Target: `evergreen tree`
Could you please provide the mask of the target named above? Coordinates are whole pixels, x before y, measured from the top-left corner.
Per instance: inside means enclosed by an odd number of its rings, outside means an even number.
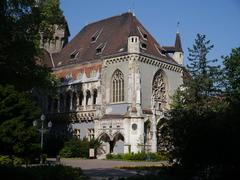
[[[4,86],[0,85],[0,148],[0,154],[3,155],[17,156],[25,159],[36,156],[40,149],[38,136],[37,132],[32,125],[33,120],[39,117],[40,111],[33,103],[29,101],[29,100],[24,93],[20,93],[15,90],[13,86]]]
[[[223,141],[226,141],[227,137],[223,135],[225,132],[225,120],[220,118],[227,106],[227,104],[221,96],[221,87],[219,87],[220,81],[219,75],[221,71],[219,67],[214,64],[217,60],[208,60],[208,55],[214,46],[209,43],[211,42],[206,40],[206,36],[198,34],[192,49],[189,49],[189,58],[190,64],[188,67],[188,72],[190,73],[190,77],[184,80],[183,86],[179,88],[173,98],[172,108],[170,112],[170,116],[168,121],[166,121],[167,127],[166,135],[168,144],[170,139],[172,146],[167,145],[171,159],[179,165],[195,173],[202,173],[206,176],[212,173],[208,171],[210,167],[214,167],[220,161],[222,161],[223,154],[227,151],[223,146]],[[223,151],[219,151],[220,148]]]
[[[225,78],[226,96],[231,97],[232,99],[232,101],[240,101],[240,47],[233,49],[230,55],[228,56],[223,57],[224,59],[224,64],[225,68],[224,70]]]
[[[188,48],[189,54],[188,61],[189,59],[189,65],[187,65],[187,71],[191,74],[191,78],[185,80],[185,85],[188,90],[189,94],[189,99],[192,103],[196,102],[199,107],[200,103],[205,104],[209,97],[212,97],[217,96],[220,90],[219,86],[220,84],[220,71],[220,66],[217,66],[213,64],[218,60],[209,60],[207,56],[214,46],[210,43],[210,40],[206,40],[206,36],[205,35],[197,34],[197,36],[194,43],[192,48]]]

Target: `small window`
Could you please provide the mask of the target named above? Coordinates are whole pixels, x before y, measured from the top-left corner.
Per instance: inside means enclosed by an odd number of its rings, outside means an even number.
[[[76,138],[80,139],[80,129],[74,129],[74,133],[75,137],[78,137]]]
[[[101,30],[99,30],[92,35],[91,38],[91,43],[97,42],[96,41],[102,32],[103,31],[103,27]]]
[[[96,37],[94,35],[91,39],[91,42],[95,42],[96,41]]]
[[[106,45],[106,43],[101,43],[96,49],[96,54],[98,55],[102,53]]]
[[[76,59],[79,53],[79,51],[75,50],[70,54],[70,59],[72,60]]]
[[[141,43],[142,50],[143,49],[147,49],[147,44],[143,43]]]
[[[143,39],[146,40],[148,39],[148,35],[147,34],[142,28],[138,27],[138,31],[139,31]]]
[[[102,50],[102,48],[97,48],[96,50],[96,54],[101,54]]]
[[[143,38],[146,39],[147,39],[147,34],[143,34]]]
[[[134,131],[137,130],[137,124],[133,123],[132,126],[132,128]]]
[[[94,129],[88,129],[88,138],[89,140],[94,139]]]

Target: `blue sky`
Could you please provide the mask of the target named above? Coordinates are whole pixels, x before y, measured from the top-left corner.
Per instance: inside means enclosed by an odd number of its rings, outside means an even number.
[[[71,35],[70,39],[72,39],[86,24],[126,12],[130,9],[132,9],[136,16],[145,27],[157,40],[162,45],[173,45],[175,40],[175,36],[177,29],[177,23],[179,20],[180,24],[179,30],[181,34],[183,47],[185,55],[185,64],[188,63],[187,60],[188,53],[187,48],[192,47],[197,33],[204,33],[207,37],[215,46],[209,56],[212,59],[218,58],[220,65],[223,59],[219,58],[223,55],[228,55],[231,51],[232,48],[240,46],[240,0],[61,0],[61,7],[68,22]]]

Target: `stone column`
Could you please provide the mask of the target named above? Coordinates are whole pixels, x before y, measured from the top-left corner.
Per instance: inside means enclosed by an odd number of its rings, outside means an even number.
[[[93,106],[93,97],[94,93],[93,90],[90,90],[90,98],[88,102],[90,102],[90,105],[89,103],[91,110]]]
[[[83,96],[82,105],[84,110],[86,110],[86,91],[83,90]]]
[[[156,124],[157,126],[156,119],[156,113],[154,108],[152,118],[152,140],[151,151],[153,152],[157,152],[157,131]]]
[[[131,129],[130,124],[130,122],[128,118],[124,118],[123,121],[124,140],[124,153],[129,153],[130,145],[131,147],[130,142],[130,138],[129,140],[130,132],[130,127]]]

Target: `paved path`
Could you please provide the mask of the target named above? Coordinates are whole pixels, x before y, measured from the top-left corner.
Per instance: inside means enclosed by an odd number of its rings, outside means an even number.
[[[160,162],[132,162],[122,161],[102,160],[92,159],[92,160],[72,159],[61,159],[61,164],[62,164],[74,167],[80,167],[83,171],[86,176],[90,177],[90,179],[109,179],[109,178],[113,179],[117,179],[121,177],[128,177],[133,176],[138,174],[137,170],[132,170],[118,169],[115,167],[124,166],[136,166],[153,165],[157,165],[166,164],[168,163],[164,161]]]

